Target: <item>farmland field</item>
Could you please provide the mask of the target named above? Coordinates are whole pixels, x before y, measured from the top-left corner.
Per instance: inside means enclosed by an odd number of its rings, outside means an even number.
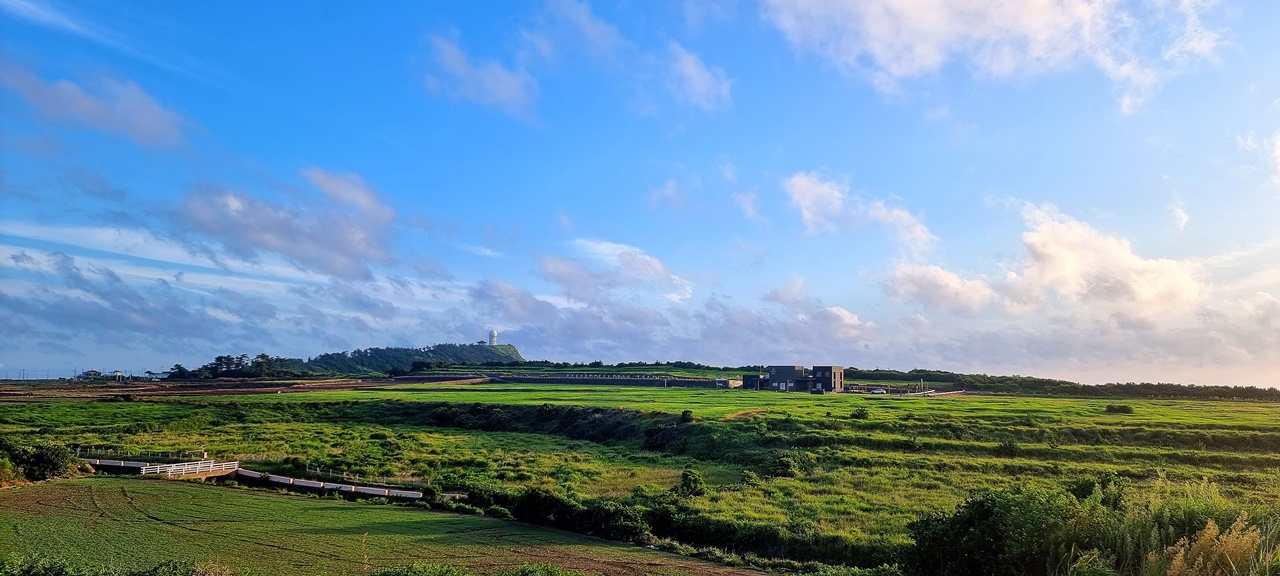
[[[925,514],[950,511],[981,490],[1022,486],[1063,487],[1111,474],[1127,486],[1129,502],[1154,508],[1161,502],[1203,500],[1218,508],[1223,526],[1231,521],[1225,510],[1249,509],[1259,519],[1275,513],[1280,499],[1280,404],[1230,401],[1080,399],[985,395],[906,397],[790,394],[758,391],[573,385],[422,384],[335,391],[106,401],[17,402],[0,404],[0,434],[14,433],[87,447],[133,450],[189,450],[204,445],[211,453],[248,462],[247,467],[308,477],[318,467],[430,485],[443,491],[481,493],[474,502],[479,508],[495,504],[488,491],[552,490],[582,501],[604,498],[649,510],[691,469],[706,480],[708,490],[679,499],[684,521],[666,526],[661,536],[753,554],[869,566],[897,562],[912,543],[908,525]],[[732,534],[761,534],[769,538],[738,546]],[[1169,532],[1157,544],[1193,534]]]
[[[621,574],[733,574],[741,571],[627,545],[611,543],[557,531],[482,517],[455,515],[402,507],[374,505],[234,489],[187,482],[109,478],[88,478],[0,490],[0,551],[37,553],[88,565],[132,568],[149,566],[168,560],[213,561],[242,571],[266,574],[363,574],[369,569],[425,561],[455,565],[483,575],[518,566],[525,562],[545,562],[594,573]]]

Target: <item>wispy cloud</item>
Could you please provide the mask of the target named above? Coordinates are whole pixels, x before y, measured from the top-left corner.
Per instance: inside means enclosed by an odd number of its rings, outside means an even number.
[[[616,56],[617,51],[628,44],[616,27],[595,15],[587,3],[574,0],[552,0],[547,7],[550,13],[558,20],[566,24],[583,42],[591,54],[597,57],[611,59]]]
[[[674,179],[668,179],[661,187],[654,189],[649,195],[650,205],[655,208],[661,207],[678,208],[683,205],[687,198],[687,194],[685,193]]]
[[[442,91],[454,97],[497,109],[513,116],[525,117],[531,114],[532,106],[538,92],[537,81],[522,69],[506,67],[496,61],[473,61],[455,41],[438,35],[431,35],[429,39],[436,68],[426,77],[427,88],[434,91]]]
[[[1189,222],[1190,218],[1186,208],[1185,202],[1180,198],[1176,198],[1170,208],[1175,223],[1180,231],[1184,230]]]
[[[765,223],[769,221],[760,214],[758,206],[756,193],[752,191],[731,194],[733,199],[747,219],[756,222]]]
[[[157,146],[177,146],[184,141],[183,128],[188,122],[180,114],[158,102],[133,81],[103,78],[90,90],[68,80],[45,81],[33,73],[0,61],[0,85],[20,96],[49,121],[80,124],[100,131],[123,133],[138,144]]]
[[[847,72],[866,74],[880,89],[896,90],[901,80],[934,73],[954,60],[962,60],[980,74],[1000,77],[1041,73],[1080,62],[1090,62],[1124,89],[1120,107],[1128,113],[1142,104],[1168,76],[1189,61],[1213,56],[1220,42],[1217,34],[1203,25],[1202,14],[1214,3],[1210,0],[1181,0],[1175,4],[1164,2],[1066,0],[1062,1],[1001,3],[982,0],[903,2],[892,0],[836,0],[825,2],[793,2],[785,0],[764,0],[763,15],[797,49],[818,54]],[[1170,35],[1177,39],[1159,54],[1140,51],[1141,46],[1162,44]],[[1149,9],[1158,13],[1143,18],[1133,14]],[[1168,25],[1179,20],[1181,14],[1181,27]]]
[[[921,220],[913,213],[903,208],[890,208],[883,201],[877,200],[862,210],[868,218],[892,228],[899,243],[918,254],[929,250],[938,240]]]
[[[670,54],[671,90],[677,99],[709,111],[729,105],[732,101],[731,88],[733,82],[723,70],[707,66],[699,56],[687,50],[677,42],[672,41],[669,46]]]
[[[845,185],[826,180],[813,173],[796,173],[784,180],[782,184],[792,203],[800,210],[803,221],[809,234],[813,234],[823,231],[835,232],[837,219],[843,213],[847,192]]]
[[[595,239],[577,239],[571,243],[581,253],[588,258],[606,266],[606,272],[616,275],[617,281],[630,284],[643,283],[655,283],[674,290],[664,296],[673,301],[683,301],[692,296],[692,283],[685,279],[671,272],[661,260],[648,254],[638,247]]]
[[[391,262],[386,231],[396,213],[381,202],[357,174],[334,174],[315,168],[303,170],[303,176],[330,198],[331,202],[310,203],[306,206],[287,205],[231,188],[207,186],[195,189],[184,199],[178,214],[185,228],[202,236],[215,239],[228,251],[242,258],[253,259],[262,251],[286,257],[303,268],[344,279],[367,279],[371,277],[370,264]]]
[[[79,17],[62,10],[52,3],[35,0],[0,0],[0,10],[34,24],[74,35],[115,48],[127,48],[124,44],[115,39],[95,25]]]

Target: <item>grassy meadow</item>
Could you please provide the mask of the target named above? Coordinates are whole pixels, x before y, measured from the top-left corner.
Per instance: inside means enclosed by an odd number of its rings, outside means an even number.
[[[685,502],[704,523],[755,527],[839,542],[850,551],[847,556],[802,558],[876,565],[912,544],[907,525],[923,515],[952,510],[978,491],[1016,486],[1064,486],[1112,473],[1128,487],[1130,501],[1163,501],[1199,494],[1244,506],[1262,515],[1280,511],[1280,404],[1226,401],[1080,399],[985,395],[910,397],[844,394],[818,395],[738,390],[518,384],[451,385],[423,384],[340,391],[157,398],[153,401],[60,401],[0,403],[0,434],[24,434],[76,445],[139,450],[187,450],[204,445],[211,453],[252,462],[246,467],[309,476],[308,467],[319,466],[464,492],[483,487],[561,490],[586,498],[658,495],[678,482],[684,469],[698,470],[710,489]],[[1131,414],[1107,409],[1115,402],[1129,407]]]
[[[591,573],[631,575],[660,574],[735,574],[743,571],[635,547],[486,517],[447,514],[415,508],[376,505],[220,487],[198,483],[114,478],[87,478],[0,490],[0,550],[64,559],[75,564],[134,569],[176,559],[227,565],[241,574],[349,575],[421,561],[454,565],[478,574],[491,574],[527,563],[543,562]]]

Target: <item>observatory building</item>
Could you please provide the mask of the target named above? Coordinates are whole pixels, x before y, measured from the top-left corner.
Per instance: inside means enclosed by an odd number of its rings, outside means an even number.
[[[498,343],[498,332],[492,328],[489,333],[489,339],[488,341],[490,346],[496,346]]]

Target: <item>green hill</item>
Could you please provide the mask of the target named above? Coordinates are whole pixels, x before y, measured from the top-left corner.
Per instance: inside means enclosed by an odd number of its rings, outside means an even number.
[[[355,374],[360,373],[397,371],[408,372],[416,362],[431,362],[475,365],[493,362],[523,362],[524,360],[515,346],[508,344],[492,345],[478,344],[439,344],[422,348],[407,348],[397,347],[361,349],[319,355],[303,363],[303,369],[310,372],[326,372]]]

